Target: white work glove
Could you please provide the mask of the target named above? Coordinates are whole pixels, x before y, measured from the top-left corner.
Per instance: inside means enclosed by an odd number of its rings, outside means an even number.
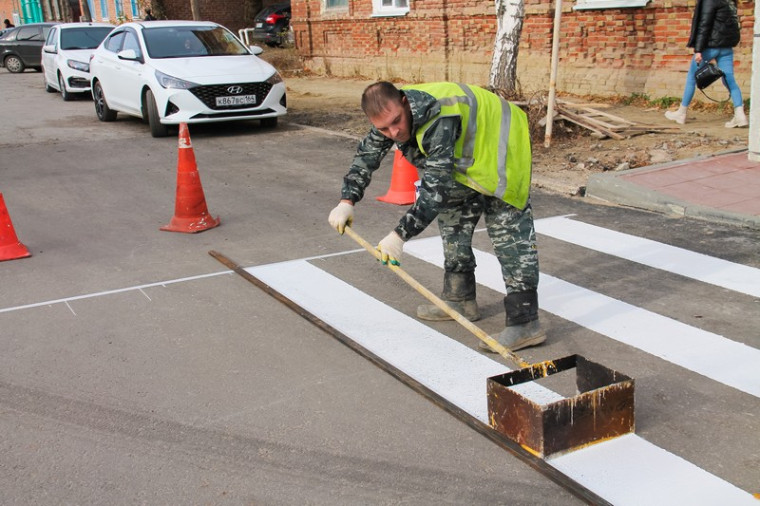
[[[379,243],[376,248],[381,254],[381,261],[384,266],[390,261],[391,265],[400,265],[404,242],[403,240],[394,230],[383,239]]]
[[[342,235],[344,232],[346,226],[350,226],[353,222],[354,210],[354,206],[346,202],[340,202],[330,213],[328,219],[330,226],[334,228]]]

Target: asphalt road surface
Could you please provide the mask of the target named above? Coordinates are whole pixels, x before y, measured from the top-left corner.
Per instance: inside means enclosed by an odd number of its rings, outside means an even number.
[[[195,235],[160,231],[173,216],[177,167],[177,136],[153,140],[145,123],[120,115],[115,123],[100,123],[88,98],[67,103],[43,90],[41,73],[0,73],[0,95],[4,97],[0,142],[0,188],[16,233],[33,255],[0,264],[0,504],[583,504],[591,497],[614,504],[755,504],[752,494],[760,492],[760,244],[758,232],[585,202],[540,192],[533,195],[540,249],[542,319],[550,328],[547,344],[520,352],[529,363],[577,353],[636,379],[636,432],[534,465],[493,442],[466,422],[483,418],[485,376],[470,384],[470,374],[515,367],[500,357],[479,352],[476,338],[454,322],[424,325],[412,316],[423,297],[326,224],[355,147],[355,140],[282,121],[276,130],[261,129],[257,122],[190,127],[191,139],[209,211],[222,225]],[[386,361],[464,412],[460,419],[394,377],[211,257],[209,251],[218,250]],[[392,229],[405,207],[375,201],[390,187],[390,158],[357,208],[355,229],[373,244]],[[491,334],[503,328],[502,294],[486,234],[478,231],[480,327]],[[405,250],[403,269],[437,293],[442,278],[434,224]]]

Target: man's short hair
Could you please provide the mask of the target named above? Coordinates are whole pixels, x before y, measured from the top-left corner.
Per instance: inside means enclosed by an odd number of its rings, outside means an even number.
[[[370,85],[363,91],[361,102],[361,107],[364,113],[370,118],[376,117],[387,109],[388,103],[401,100],[403,93],[391,83],[386,81],[380,81]]]

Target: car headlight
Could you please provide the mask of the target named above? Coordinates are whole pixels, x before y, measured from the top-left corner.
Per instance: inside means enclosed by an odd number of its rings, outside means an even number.
[[[170,89],[189,89],[193,87],[197,86],[197,84],[192,82],[173,77],[156,70],[155,74],[158,82],[162,87]]]
[[[273,85],[283,82],[282,78],[278,72],[275,72],[272,76],[265,81],[267,83]]]
[[[70,68],[83,72],[89,73],[89,69],[90,69],[89,63],[82,62],[74,60],[67,60],[67,64]]]

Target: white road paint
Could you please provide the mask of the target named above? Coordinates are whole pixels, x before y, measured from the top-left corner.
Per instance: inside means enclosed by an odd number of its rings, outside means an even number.
[[[62,303],[66,305],[76,317],[76,314],[69,303],[74,301],[134,291],[140,291],[150,300],[143,290],[144,288],[163,287],[168,285],[223,275],[227,275],[233,272],[229,270],[218,272],[152,283],[105,291],[97,292],[34,303],[3,308],[0,308],[0,313],[9,312],[46,306]]]
[[[540,308],[610,338],[634,347],[719,382],[760,398],[760,350],[615,299],[567,282],[541,272],[539,287],[539,304]],[[506,293],[499,263],[493,254],[475,250],[477,264],[476,277],[478,283],[502,293]],[[433,237],[408,242],[404,252],[440,267],[444,264],[441,238]]]
[[[250,272],[360,344],[481,421],[487,424],[486,378],[506,372],[508,368],[400,313],[303,260],[249,268]],[[542,308],[597,332],[645,351],[756,396],[760,393],[759,376],[751,366],[760,363],[758,350],[694,328],[543,274],[539,294]],[[661,504],[711,505],[716,504],[759,504],[750,494],[671,453],[631,434],[547,460],[559,471],[616,505]],[[757,270],[628,235],[558,217],[536,221],[538,232],[609,254],[750,295],[757,295]],[[138,290],[147,297],[143,289],[229,274],[231,270],[0,309],[0,313],[64,303],[76,317],[70,302]],[[504,291],[499,266],[493,255],[478,251],[478,280],[497,291]],[[440,239],[432,238],[408,242],[405,251],[440,266],[442,262]],[[534,383],[526,383],[521,394],[543,404],[559,399],[559,395]],[[721,372],[718,362],[733,364]],[[314,259],[349,253],[344,252],[310,258]],[[328,301],[324,297],[325,289],[332,295]]]
[[[553,238],[651,267],[680,275],[703,282],[760,298],[760,269],[734,263],[677,247],[570,219],[564,216],[535,220],[536,232]]]
[[[399,312],[303,260],[248,268],[247,271],[364,347],[482,422],[487,423],[486,378],[506,372],[508,368]],[[672,504],[707,505],[724,504],[757,506],[757,501],[748,493],[683,459],[632,434],[546,460],[551,466],[615,505]],[[525,395],[543,404],[558,395],[534,383],[528,383],[535,390]]]

